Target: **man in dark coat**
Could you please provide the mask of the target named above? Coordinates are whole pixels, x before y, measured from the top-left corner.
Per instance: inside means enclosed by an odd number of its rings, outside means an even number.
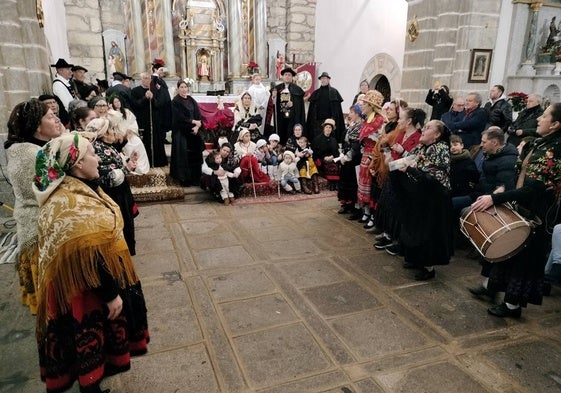
[[[289,67],[281,70],[282,83],[275,87],[276,93],[276,119],[277,125],[276,129],[277,133],[280,137],[280,143],[284,145],[288,137],[292,135],[293,129],[295,124],[305,124],[304,90],[293,82],[293,78],[297,73]]]
[[[133,110],[132,101],[131,89],[124,85],[124,81],[129,77],[126,75],[116,71],[113,75],[113,79],[112,86],[106,90],[106,96],[109,100],[110,96],[117,95],[121,102],[122,106],[130,110]]]
[[[535,94],[529,94],[526,103],[526,108],[520,112],[518,116],[511,126],[508,131],[509,135],[507,141],[515,146],[518,146],[521,140],[525,137],[529,136],[534,137],[539,137],[536,131],[537,127],[537,119],[543,114],[543,110],[541,106],[541,97]]]
[[[465,148],[469,150],[472,146],[481,144],[481,134],[484,130],[486,126],[488,117],[488,113],[485,109],[481,108],[481,103],[482,99],[480,94],[476,92],[469,93],[465,100],[465,106],[466,114],[464,118],[460,120],[451,123],[449,126],[453,134],[457,134],[461,136]]]
[[[71,68],[72,74],[72,80],[79,98],[85,100],[91,91],[90,84],[85,82],[85,75],[88,71],[87,69],[79,65],[75,65]]]
[[[162,59],[154,59],[152,66],[152,83],[156,89],[154,93],[158,95],[158,99],[160,106],[159,110],[160,112],[160,118],[159,116],[162,143],[165,143],[166,134],[171,128],[171,98],[167,84],[163,78],[166,71],[165,64]]]
[[[512,122],[512,107],[504,94],[504,87],[501,85],[494,85],[490,90],[489,96],[490,100],[486,103],[484,107],[488,112],[489,116],[488,121],[487,128],[491,126],[498,126],[506,133]]]
[[[327,118],[334,119],[336,124],[334,135],[339,143],[342,143],[345,135],[345,128],[344,117],[341,105],[343,99],[338,91],[330,85],[330,75],[326,72],[324,72],[318,77],[321,82],[321,86],[313,92],[309,98],[309,106],[306,127],[308,135],[314,137],[322,133],[322,125]]]
[[[452,130],[452,124],[459,121],[464,119],[465,115],[465,102],[464,98],[460,96],[455,99],[453,104],[449,111],[442,114],[441,121],[443,121],[448,128]]]
[[[148,157],[151,167],[163,167],[167,165],[167,158],[164,145],[163,140],[160,136],[159,108],[160,104],[158,95],[154,94],[155,88],[151,86],[151,75],[142,72],[141,77],[140,85],[132,89],[131,93],[133,106],[133,111],[136,117],[139,128],[143,130],[142,135],[142,139],[147,152]]]

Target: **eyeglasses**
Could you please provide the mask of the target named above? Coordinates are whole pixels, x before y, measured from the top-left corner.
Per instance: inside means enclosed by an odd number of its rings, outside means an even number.
[[[95,104],[94,107],[98,108],[102,108],[107,107],[109,106],[106,104]]]

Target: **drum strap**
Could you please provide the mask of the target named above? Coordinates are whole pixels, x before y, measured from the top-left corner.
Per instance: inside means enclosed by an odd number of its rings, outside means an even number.
[[[518,189],[522,187],[524,182],[527,170],[527,166],[530,158],[533,151],[533,148],[526,156],[522,163],[521,168],[521,169],[516,185],[516,189]]]

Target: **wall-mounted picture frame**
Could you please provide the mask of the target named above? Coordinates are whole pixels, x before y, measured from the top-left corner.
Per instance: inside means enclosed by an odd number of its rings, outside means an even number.
[[[490,65],[491,67],[492,49],[472,49],[470,63],[468,79],[468,83],[487,83],[489,79]]]

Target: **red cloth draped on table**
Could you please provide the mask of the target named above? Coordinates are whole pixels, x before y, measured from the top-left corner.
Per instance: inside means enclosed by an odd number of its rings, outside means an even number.
[[[217,103],[198,103],[199,108],[202,118],[202,122],[205,130],[209,131],[213,136],[209,139],[214,143],[216,143],[216,139],[222,135],[217,135],[222,129],[228,132],[223,136],[227,136],[230,141],[235,140],[235,136],[232,135],[232,127],[234,120],[234,115],[231,109],[225,105],[223,109],[218,109]]]

